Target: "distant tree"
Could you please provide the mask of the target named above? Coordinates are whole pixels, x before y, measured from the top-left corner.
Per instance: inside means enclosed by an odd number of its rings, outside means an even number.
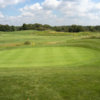
[[[84,31],[84,27],[76,25],[73,25],[69,27],[69,32],[80,32]]]
[[[43,25],[41,24],[35,23],[34,25],[34,29],[37,30],[41,31],[44,30],[43,27]]]
[[[64,26],[52,26],[45,24],[43,25],[38,23],[32,24],[25,24],[25,23],[21,26],[16,26],[2,25],[0,23],[0,31],[13,31],[17,30],[15,31],[26,30],[36,30],[40,31],[47,30],[52,30],[60,32],[78,32],[89,31],[94,32],[95,31],[100,32],[100,26],[82,26],[78,25]]]
[[[89,31],[93,32],[96,31],[94,26],[89,26],[87,27]]]
[[[45,24],[46,25],[43,25],[44,30],[47,30],[53,28],[49,25]]]
[[[24,23],[22,26],[22,28],[23,30],[27,30],[27,25]]]
[[[15,27],[13,26],[9,27],[11,28],[11,31],[15,31]]]
[[[63,26],[62,28],[63,32],[68,32],[68,27],[67,26]]]
[[[60,26],[56,26],[55,25],[54,30],[59,32],[63,31],[62,27]]]
[[[94,27],[96,31],[100,31],[100,26],[96,26]]]

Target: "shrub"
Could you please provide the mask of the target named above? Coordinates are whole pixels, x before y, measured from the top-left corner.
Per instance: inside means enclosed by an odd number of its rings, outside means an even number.
[[[24,41],[24,45],[31,45],[31,42],[30,41],[26,41],[25,43]]]

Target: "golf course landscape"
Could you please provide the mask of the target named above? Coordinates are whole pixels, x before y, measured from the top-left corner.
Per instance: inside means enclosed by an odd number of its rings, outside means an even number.
[[[100,100],[100,33],[96,32],[80,32],[76,33],[62,32],[58,32],[49,30],[45,31],[25,30],[24,31],[4,32],[0,32],[0,100]]]

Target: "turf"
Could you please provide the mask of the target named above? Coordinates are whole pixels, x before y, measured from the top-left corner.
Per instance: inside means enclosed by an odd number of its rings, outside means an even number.
[[[61,33],[49,31],[20,31],[18,32],[0,32],[0,100],[100,100],[100,38],[99,40],[100,34],[98,33],[91,33],[87,32],[83,33]],[[29,45],[24,45],[25,40],[26,41],[30,41],[32,43]]]
[[[0,51],[0,67],[8,67],[6,66],[13,67],[33,67],[31,66],[35,67],[38,66],[40,67],[45,66],[43,67],[48,66],[71,66],[79,64],[79,65],[81,64],[83,65],[88,63],[95,62],[97,60],[99,60],[100,56],[99,52],[98,51],[86,48],[76,47],[37,47],[35,48],[19,48],[10,50],[6,50]]]

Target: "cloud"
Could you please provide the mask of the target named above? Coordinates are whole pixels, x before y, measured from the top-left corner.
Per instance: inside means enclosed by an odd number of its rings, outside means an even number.
[[[91,21],[93,25],[94,24],[96,23],[94,22],[98,20],[100,23],[99,15],[100,17],[100,3],[93,2],[92,0],[46,0],[40,4],[38,3],[34,4],[30,6],[27,6],[22,9],[22,13],[26,13],[27,11],[33,14],[34,14],[34,18],[35,18],[39,19],[37,18],[43,19],[44,17],[44,23],[47,19],[48,24],[49,22],[50,24],[49,19],[50,21],[50,16],[52,16],[51,20],[54,19],[53,25],[57,24],[58,25],[63,24],[61,25],[65,24],[92,24],[90,23]],[[59,14],[55,14],[54,11],[58,13]],[[59,16],[60,13],[60,18]],[[84,22],[85,20],[85,23]],[[98,22],[97,23],[98,25]]]
[[[24,15],[24,19],[30,18],[28,19],[31,21],[27,21],[27,23],[30,22],[30,23],[34,22],[35,24],[35,22],[44,24],[47,23],[48,24],[49,22],[49,25],[52,21],[56,20],[56,16],[57,15],[53,14],[52,10],[46,9],[44,9],[44,8],[41,4],[37,3],[34,4],[29,6],[25,6],[25,7],[20,9],[21,13],[20,17],[23,17]]]
[[[9,5],[12,5],[17,4],[26,0],[0,0],[0,8],[3,8]]]
[[[0,11],[0,18],[4,18],[4,16]]]
[[[58,7],[60,5],[61,1],[62,0],[45,0],[42,4],[42,6],[46,8],[47,9],[54,9]]]
[[[38,3],[28,6],[24,6],[26,7],[20,9],[21,12],[30,11],[28,12],[33,11],[31,12],[35,11],[38,11],[42,9],[42,6]]]
[[[81,1],[77,0],[71,0],[74,2],[72,2],[68,0],[64,1],[63,0],[59,7],[60,9],[59,8],[60,12],[61,12],[65,15],[67,16],[65,17],[73,17],[71,16],[76,17],[85,17],[94,18],[92,17],[94,16],[96,16],[95,15],[99,17],[100,13],[99,14],[100,6],[99,8],[100,3],[95,3],[91,0],[79,0]],[[96,18],[98,17],[94,17],[95,18]],[[91,16],[89,15],[93,15]]]
[[[38,23],[54,25],[69,25],[73,24],[90,25],[95,25],[100,24],[100,17],[99,19],[100,13],[100,2],[97,2],[99,3],[92,1],[94,0],[46,0],[41,3],[36,3],[31,5],[27,5],[22,8],[19,9],[19,10],[21,14],[17,16],[7,16],[5,18],[2,14],[0,14],[0,16],[3,16],[2,18],[4,17],[4,19],[1,20],[3,21],[0,21],[1,22],[5,24],[5,23],[19,25],[23,23]],[[19,0],[16,0],[12,2],[18,1],[17,2],[17,4]],[[11,1],[13,0],[9,0]]]

